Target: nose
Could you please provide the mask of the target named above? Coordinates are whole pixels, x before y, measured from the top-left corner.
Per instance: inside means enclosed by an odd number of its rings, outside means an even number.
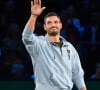
[[[50,25],[53,27],[57,26],[56,25],[54,22]]]

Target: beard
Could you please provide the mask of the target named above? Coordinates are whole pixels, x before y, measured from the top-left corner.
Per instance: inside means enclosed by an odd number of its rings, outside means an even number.
[[[59,34],[56,32],[51,32],[49,33],[48,34],[48,35],[53,36],[55,36]]]
[[[50,28],[51,29],[47,31],[48,35],[53,36],[55,36],[59,34],[60,32],[61,31],[57,29],[59,28],[52,28],[54,27]],[[56,30],[55,31],[55,29],[56,29]]]

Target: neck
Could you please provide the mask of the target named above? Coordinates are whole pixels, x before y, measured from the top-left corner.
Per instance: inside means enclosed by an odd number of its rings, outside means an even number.
[[[47,34],[48,39],[52,42],[60,42],[60,36],[59,35],[53,36],[51,36]]]

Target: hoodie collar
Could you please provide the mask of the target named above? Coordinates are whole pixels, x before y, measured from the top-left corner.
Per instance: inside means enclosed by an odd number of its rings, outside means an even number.
[[[67,47],[68,45],[66,40],[61,36],[60,35],[60,39],[61,39],[63,43],[62,47]],[[55,46],[57,45],[55,42],[51,42],[48,38],[46,34],[45,36],[46,40]]]

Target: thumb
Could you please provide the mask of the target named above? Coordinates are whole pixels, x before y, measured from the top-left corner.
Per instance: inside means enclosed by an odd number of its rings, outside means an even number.
[[[46,7],[42,7],[42,11],[46,9]]]

